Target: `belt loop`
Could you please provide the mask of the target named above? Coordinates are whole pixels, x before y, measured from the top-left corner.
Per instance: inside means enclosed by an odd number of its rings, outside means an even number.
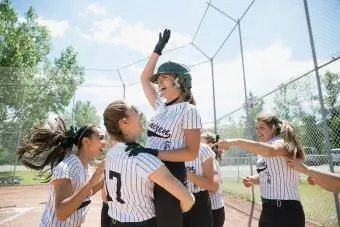
[[[111,219],[112,223],[112,224],[116,224],[116,220],[115,219]]]
[[[276,206],[277,204],[277,207],[281,207],[282,203],[281,205],[281,200],[277,200],[276,202],[277,202]]]

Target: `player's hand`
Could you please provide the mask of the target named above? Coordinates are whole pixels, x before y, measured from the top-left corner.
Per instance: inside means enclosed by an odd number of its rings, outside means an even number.
[[[311,185],[315,185],[316,184],[316,180],[313,178],[309,176],[307,178],[307,182]]]
[[[244,186],[248,188],[252,186],[253,184],[253,179],[249,176],[243,178],[243,182]]]
[[[92,175],[88,183],[91,187],[92,188],[96,186],[97,185],[102,183],[104,179],[104,173],[105,165],[103,161],[102,163],[98,164],[98,167],[97,165],[96,169]]]
[[[180,204],[182,212],[185,213],[189,211],[191,209],[195,202],[195,198],[193,194],[191,192],[190,194],[192,199],[189,201],[185,202],[181,201]]]
[[[287,161],[288,166],[293,169],[297,171],[302,173],[306,173],[307,172],[307,168],[309,168],[302,162],[304,161],[300,159],[296,159],[288,158]]]
[[[212,148],[216,149],[216,148],[220,151],[224,151],[230,149],[233,141],[235,140],[227,139],[223,139],[212,145]]]
[[[132,156],[136,156],[141,153],[145,153],[150,154],[156,157],[158,156],[158,153],[159,151],[155,149],[141,147],[131,148],[129,150],[127,146],[126,151],[127,152],[129,152],[128,156],[130,157]]]
[[[161,55],[164,48],[168,41],[170,37],[171,31],[169,29],[165,29],[163,32],[163,36],[162,33],[159,33],[159,38],[158,42],[155,47],[154,52],[158,54],[159,55]]]

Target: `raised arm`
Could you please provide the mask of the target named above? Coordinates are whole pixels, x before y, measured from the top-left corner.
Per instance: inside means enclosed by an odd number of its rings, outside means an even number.
[[[160,32],[158,42],[145,67],[142,73],[141,78],[141,82],[144,93],[149,102],[151,106],[155,109],[155,104],[156,98],[157,96],[156,91],[151,82],[152,75],[154,74],[155,68],[156,65],[159,57],[162,53],[162,51],[164,48],[170,37],[170,30],[166,29],[165,29],[163,33],[163,36]]]
[[[183,212],[185,212],[189,211],[195,202],[194,196],[193,196],[183,184],[172,175],[168,169],[164,166],[152,173],[149,177],[152,181],[156,183],[166,190],[180,201],[181,207]]]
[[[214,144],[213,147],[218,145],[219,149],[221,149],[226,150],[233,147],[237,147],[245,150],[249,152],[264,156],[265,157],[270,157],[285,156],[287,153],[287,151],[283,144],[281,143],[266,144],[266,143],[249,140],[243,139],[224,139]]]
[[[333,192],[340,192],[340,176],[336,174],[328,172],[325,172],[306,166],[301,159],[288,159],[288,165],[295,170],[300,172],[314,179],[314,182],[326,190]]]

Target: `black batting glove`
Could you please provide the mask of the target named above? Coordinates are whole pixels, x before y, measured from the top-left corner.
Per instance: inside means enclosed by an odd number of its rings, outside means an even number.
[[[159,55],[161,55],[164,48],[168,41],[170,37],[171,31],[169,29],[165,29],[163,32],[163,36],[162,33],[159,33],[159,40],[155,47],[154,52],[158,54]]]

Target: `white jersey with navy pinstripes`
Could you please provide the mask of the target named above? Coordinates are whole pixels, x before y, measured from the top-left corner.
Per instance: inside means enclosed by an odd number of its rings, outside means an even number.
[[[136,156],[127,157],[129,153],[125,151],[126,144],[122,143],[118,143],[110,149],[107,156],[105,180],[109,196],[113,199],[108,202],[109,208],[108,214],[112,218],[121,222],[141,222],[155,217],[155,209],[153,200],[154,198],[153,192],[154,184],[149,178],[151,174],[164,165],[159,159],[149,154],[141,153]]]
[[[285,157],[266,157],[259,155],[257,157],[257,171],[259,175],[261,196],[266,199],[285,200],[300,200],[299,189],[298,190],[299,184],[300,174],[296,171],[288,167],[287,162]],[[284,145],[283,139],[279,137],[276,137],[267,142],[269,144],[277,143],[281,143]]]
[[[89,209],[90,204],[86,206],[77,210],[68,218],[64,221],[57,220],[56,216],[55,207],[55,191],[52,182],[59,179],[70,179],[72,186],[72,194],[80,190],[80,188],[84,186],[89,179],[88,169],[85,169],[82,163],[79,158],[75,154],[71,154],[58,164],[53,170],[50,186],[49,194],[49,198],[45,207],[40,223],[40,227],[79,227],[84,222],[86,213]],[[86,197],[84,201],[90,200],[90,197]]]
[[[213,193],[209,193],[211,201],[211,206],[212,210],[220,209],[220,208],[224,207],[224,202],[222,194],[223,194],[222,180],[222,176],[218,161],[215,158],[214,163],[214,169],[218,176],[219,186],[217,191]]]
[[[148,135],[146,147],[161,150],[170,150],[183,148],[185,147],[184,134],[184,129],[194,129],[202,127],[201,120],[200,116],[195,106],[187,102],[183,102],[174,104],[167,106],[165,104],[165,100],[159,97],[155,100],[155,108],[156,114],[151,120],[148,129]]]
[[[201,142],[199,151],[196,159],[192,161],[189,161],[185,162],[185,164],[187,172],[189,172],[201,177],[204,176],[203,167],[204,162],[210,158],[215,158],[215,154],[207,144],[202,144]],[[207,190],[196,185],[193,182],[189,181],[188,182],[187,186],[189,191],[193,193],[196,193]]]

